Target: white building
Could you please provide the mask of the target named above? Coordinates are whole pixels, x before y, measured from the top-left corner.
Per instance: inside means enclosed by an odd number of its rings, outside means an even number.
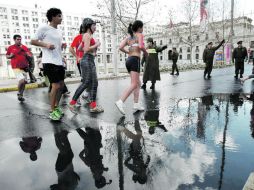
[[[36,4],[34,8],[11,5],[0,4],[0,21],[1,25],[0,30],[0,78],[4,78],[9,77],[8,61],[5,56],[6,52],[6,48],[10,45],[14,43],[13,38],[12,40],[14,34],[20,34],[22,37],[22,43],[28,46],[36,57],[40,51],[40,47],[31,46],[30,43],[31,38],[34,34],[39,26],[44,23],[47,23],[46,12],[47,10],[37,6]],[[97,30],[95,34],[94,33],[94,38],[98,39],[102,42],[102,46],[98,49],[97,58],[98,68],[103,68],[104,66],[103,59],[102,55],[104,51],[106,59],[105,59],[108,69],[113,69],[112,60],[112,49],[111,26],[111,22],[110,18],[103,16],[98,16],[94,15],[93,18],[100,21],[102,23],[97,25]],[[63,32],[63,42],[67,43],[67,48],[64,52],[68,60],[68,68],[66,69],[72,70],[76,69],[75,61],[69,53],[68,49],[73,39],[79,32],[79,28],[83,19],[89,15],[85,15],[74,13],[69,13],[63,12],[63,20],[60,28]],[[145,33],[157,33],[162,32],[163,27],[155,27],[147,25],[144,28]],[[119,52],[118,53],[119,68],[124,68],[124,62],[126,57],[127,56]],[[117,40],[117,44],[119,44],[123,37],[123,32],[119,30],[117,32],[118,37]],[[102,50],[105,46],[105,51]]]
[[[168,26],[164,26],[164,31],[160,33],[149,34],[149,37],[153,37],[157,44],[157,45],[168,44],[168,49],[162,53],[160,53],[160,59],[162,64],[168,64],[169,59],[168,55],[168,51],[175,47],[179,53],[179,63],[181,64],[190,63],[191,55],[192,53],[192,63],[203,63],[202,56],[205,48],[208,42],[213,42],[215,47],[223,37],[226,41],[226,43],[230,43],[230,39],[229,35],[231,30],[231,20],[225,20],[224,22],[220,21],[218,22],[210,23],[208,27],[208,31],[204,33],[200,32],[200,26],[196,25],[191,28],[192,32],[190,36],[190,29],[188,23],[180,23],[176,24],[173,28],[169,28]],[[234,19],[234,27],[233,46],[236,47],[238,41],[242,40],[244,45],[247,49],[254,48],[254,36],[253,31],[254,27],[252,24],[252,19],[245,17],[241,17]],[[192,45],[189,43],[192,42]],[[219,50],[222,51],[222,48]]]

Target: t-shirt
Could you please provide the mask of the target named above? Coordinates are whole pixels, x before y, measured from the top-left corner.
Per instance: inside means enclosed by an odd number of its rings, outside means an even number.
[[[71,47],[75,48],[76,52],[76,55],[80,58],[82,58],[84,54],[84,51],[82,50],[78,50],[78,48],[80,44],[81,42],[82,44],[82,39],[83,35],[81,34],[80,34],[76,36],[73,41],[71,45]]]
[[[42,48],[42,64],[49,63],[63,66],[62,57],[62,34],[61,30],[60,30],[48,25],[41,25],[43,26],[39,27],[36,33],[33,38],[35,40],[39,40],[46,43],[50,43],[54,45],[55,47],[55,49],[51,50],[47,48]]]
[[[15,57],[11,58],[11,65],[13,69],[18,68],[22,68],[20,69],[28,67],[29,63],[26,57],[26,53],[31,54],[28,48],[25,46],[24,45],[18,46],[14,44],[15,45],[12,45],[8,47],[6,55],[14,54],[14,56]]]

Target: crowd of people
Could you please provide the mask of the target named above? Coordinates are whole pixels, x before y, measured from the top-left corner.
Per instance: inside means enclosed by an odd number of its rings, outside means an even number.
[[[119,50],[129,55],[126,61],[126,68],[130,76],[130,84],[125,90],[119,99],[115,104],[121,114],[125,115],[125,107],[124,103],[129,96],[133,93],[134,97],[133,112],[145,110],[139,100],[140,89],[146,89],[147,82],[151,81],[150,89],[154,89],[156,81],[160,79],[159,63],[158,54],[167,48],[167,45],[158,47],[152,38],[147,38],[147,46],[145,46],[143,31],[143,21],[137,20],[128,26],[128,33],[119,46]],[[64,93],[70,93],[67,88],[64,82],[65,76],[65,62],[62,54],[63,42],[62,32],[58,27],[62,21],[62,11],[57,8],[50,8],[46,14],[49,24],[45,24],[40,26],[35,34],[31,39],[31,44],[41,48],[41,52],[38,59],[39,63],[40,75],[45,75],[50,83],[50,106],[49,117],[51,120],[58,121],[65,115],[59,104],[61,98]],[[100,41],[94,38],[93,35],[96,30],[96,22],[90,18],[85,18],[81,24],[79,33],[74,39],[69,49],[70,53],[76,58],[77,66],[82,79],[71,100],[68,105],[70,111],[76,114],[76,108],[81,106],[80,96],[88,103],[91,113],[99,113],[104,112],[103,108],[96,103],[97,95],[98,81],[95,62],[96,51],[101,45]],[[21,35],[18,34],[13,37],[15,44],[10,46],[7,50],[6,57],[11,60],[11,64],[16,76],[19,81],[18,86],[18,100],[22,102],[25,100],[23,96],[29,73],[32,82],[37,80],[32,74],[34,67],[33,55],[29,49],[21,43]],[[242,46],[242,41],[238,41],[238,46],[232,53],[233,62],[235,62],[235,79],[238,79],[239,73],[242,84],[246,80],[254,77],[253,74],[243,79],[244,67],[244,62],[248,54],[246,48]],[[212,70],[215,51],[224,44],[225,40],[222,40],[217,47],[213,47],[213,42],[208,43],[203,53],[203,60],[205,64],[204,75],[204,79],[210,79]],[[171,75],[179,75],[179,70],[177,64],[178,57],[179,55],[175,46],[170,52],[170,56],[173,62]],[[140,76],[141,66],[144,66],[143,83],[141,86]]]

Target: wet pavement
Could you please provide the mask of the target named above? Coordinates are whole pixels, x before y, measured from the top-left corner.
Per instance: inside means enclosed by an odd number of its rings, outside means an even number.
[[[86,105],[81,107],[78,115],[74,115],[66,109],[67,97],[61,102],[65,111],[65,115],[61,122],[51,122],[47,117],[49,106],[47,89],[28,90],[25,95],[26,101],[22,104],[17,102],[15,92],[0,94],[0,171],[1,177],[0,181],[1,189],[6,190],[16,190],[20,189],[33,190],[56,189],[65,190],[84,189],[93,190],[98,188],[112,190],[147,189],[151,190],[178,189],[242,189],[249,175],[254,169],[254,154],[253,150],[254,140],[254,97],[252,93],[254,85],[250,79],[243,86],[233,78],[233,67],[213,71],[213,76],[211,80],[203,80],[201,71],[196,71],[181,73],[179,77],[162,74],[162,81],[157,83],[155,90],[149,90],[149,83],[146,91],[141,90],[141,99],[146,109],[144,112],[132,114],[132,97],[127,100],[126,105],[127,116],[123,118],[114,105],[123,90],[129,83],[129,79],[107,80],[99,82],[98,101],[105,109],[104,113],[97,115],[89,113]],[[76,89],[77,84],[68,86],[71,93]],[[251,67],[247,66],[245,73],[250,73]]]

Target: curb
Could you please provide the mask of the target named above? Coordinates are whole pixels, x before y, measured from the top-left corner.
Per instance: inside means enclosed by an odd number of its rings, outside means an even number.
[[[18,91],[18,89],[17,85],[14,85],[10,86],[0,87],[0,93],[15,91]],[[30,89],[41,88],[46,87],[44,83],[33,83],[31,84],[27,84],[25,89],[28,90],[26,89]],[[97,79],[99,80],[112,80],[117,79],[124,78],[128,76],[128,74],[121,76],[117,76],[103,77]],[[65,81],[66,84],[73,84],[80,83],[80,78],[75,80],[69,81]]]

